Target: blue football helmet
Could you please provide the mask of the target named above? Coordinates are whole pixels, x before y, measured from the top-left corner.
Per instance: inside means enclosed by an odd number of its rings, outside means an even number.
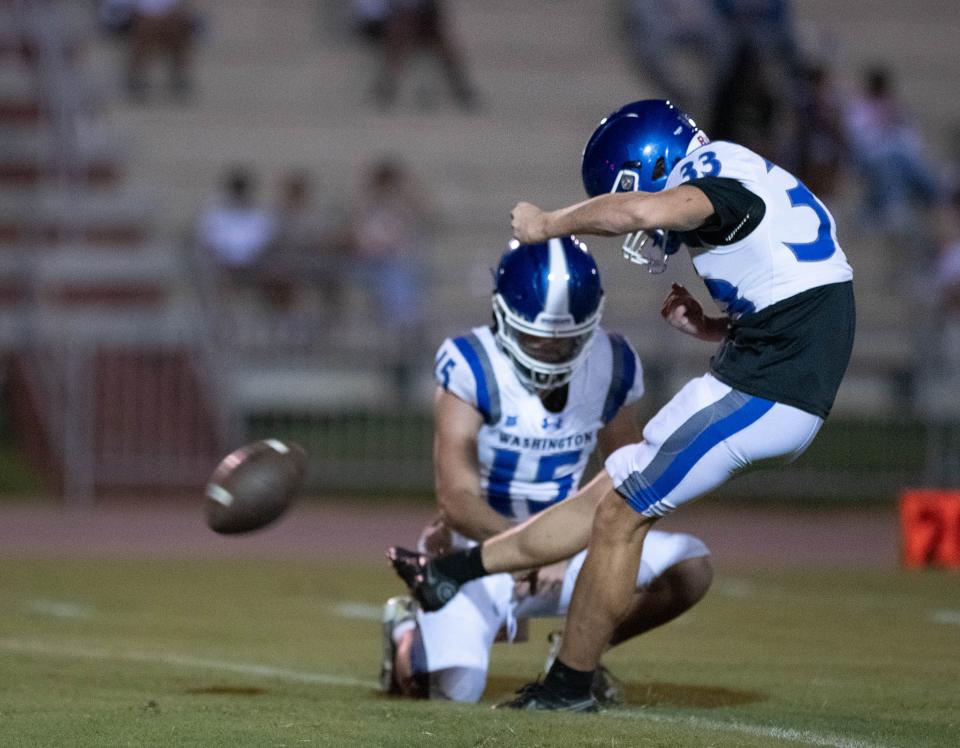
[[[494,276],[493,310],[496,322],[496,337],[501,348],[513,363],[518,376],[525,386],[534,391],[552,390],[566,384],[584,358],[601,317],[604,298],[597,265],[585,246],[574,237],[564,237],[537,244],[521,245],[514,241],[502,257]]]
[[[587,194],[592,197],[611,192],[657,192],[662,190],[673,167],[691,151],[709,142],[709,138],[687,114],[668,101],[651,99],[638,101],[625,105],[602,120],[587,142],[582,155],[582,179]],[[625,258],[646,266],[652,272],[662,272],[666,265],[666,257],[679,249],[679,241],[664,232],[635,232],[627,236],[623,246]]]

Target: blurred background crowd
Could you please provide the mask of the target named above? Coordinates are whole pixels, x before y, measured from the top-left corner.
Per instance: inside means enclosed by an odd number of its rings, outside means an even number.
[[[960,18],[952,4],[930,0],[905,5],[819,0],[606,0],[602,2],[419,0],[0,0],[0,345],[4,354],[3,455],[7,485],[62,492],[86,502],[99,492],[196,486],[223,451],[258,435],[282,435],[303,441],[313,454],[313,484],[322,489],[427,489],[430,484],[429,412],[433,353],[443,338],[489,320],[490,274],[509,238],[508,211],[518,198],[553,206],[580,199],[579,152],[599,118],[628,100],[665,96],[689,111],[712,138],[740,142],[797,174],[831,208],[856,275],[860,322],[854,359],[826,437],[787,479],[745,481],[729,490],[753,494],[888,499],[906,483],[960,483],[960,111],[950,89],[960,70],[955,44]],[[703,370],[711,351],[666,331],[656,314],[671,279],[699,288],[683,262],[661,279],[622,265],[616,241],[592,240],[608,294],[604,325],[630,335],[645,363],[651,412],[678,383]]]

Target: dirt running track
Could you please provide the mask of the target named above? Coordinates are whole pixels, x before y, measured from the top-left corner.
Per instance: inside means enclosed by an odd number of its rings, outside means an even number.
[[[83,510],[73,510],[48,501],[0,501],[0,556],[159,558],[282,557],[319,560],[334,557],[379,563],[385,548],[394,543],[412,544],[432,512],[425,504],[386,500],[381,504],[315,498],[299,502],[276,525],[249,535],[223,538],[208,530],[203,520],[200,502],[181,499],[111,500]],[[803,509],[731,505],[707,500],[687,507],[658,524],[658,528],[696,533],[711,547],[717,568],[769,567],[776,568],[892,568],[898,564],[900,542],[897,516],[894,507],[858,509]]]

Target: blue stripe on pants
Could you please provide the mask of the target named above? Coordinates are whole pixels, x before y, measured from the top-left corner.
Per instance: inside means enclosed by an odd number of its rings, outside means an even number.
[[[712,424],[699,433],[687,446],[682,449],[657,478],[651,484],[643,473],[634,473],[617,488],[624,495],[628,503],[638,512],[642,512],[658,502],[675,489],[700,459],[719,443],[754,423],[774,406],[773,401],[752,396],[744,405],[729,415]]]

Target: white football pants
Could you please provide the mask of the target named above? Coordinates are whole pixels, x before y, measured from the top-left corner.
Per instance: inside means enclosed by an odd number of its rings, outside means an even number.
[[[569,561],[561,589],[517,599],[514,594],[514,580],[511,574],[495,574],[466,583],[451,602],[440,610],[432,613],[417,612],[418,635],[426,658],[421,669],[430,673],[430,698],[444,698],[457,701],[477,702],[485,689],[491,647],[501,626],[506,626],[511,640],[515,631],[517,618],[559,617],[566,614],[575,583],[586,554],[583,550]],[[650,530],[645,541],[637,581],[637,590],[644,589],[669,568],[684,560],[710,555],[704,542],[691,535]]]
[[[708,373],[687,383],[644,427],[642,442],[620,448],[606,460],[605,468],[612,478],[615,488],[635,510],[646,516],[664,516],[683,504],[713,490],[735,475],[764,464],[785,464],[793,461],[807,448],[820,429],[824,419],[791,406],[746,394],[724,384]]]

